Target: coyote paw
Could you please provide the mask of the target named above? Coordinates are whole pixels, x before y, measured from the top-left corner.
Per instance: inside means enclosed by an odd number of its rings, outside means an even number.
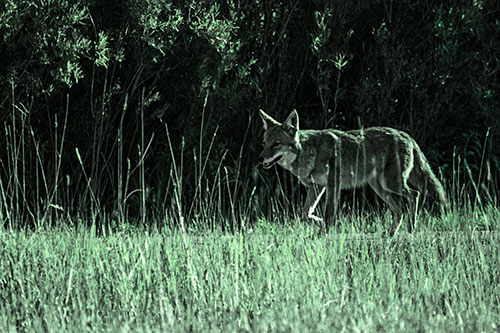
[[[320,217],[316,216],[312,214],[308,214],[307,217],[317,222],[321,222],[324,220]]]

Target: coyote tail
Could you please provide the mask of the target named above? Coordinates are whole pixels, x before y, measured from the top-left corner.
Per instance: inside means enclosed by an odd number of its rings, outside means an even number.
[[[449,204],[444,187],[435,174],[430,166],[430,165],[422,151],[417,151],[418,171],[420,179],[425,179],[424,184],[424,191],[428,190],[432,197],[436,198],[440,203],[442,207],[447,209],[449,208]]]

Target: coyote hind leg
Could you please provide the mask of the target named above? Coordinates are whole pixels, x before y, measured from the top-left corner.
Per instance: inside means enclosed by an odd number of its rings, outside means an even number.
[[[369,182],[370,186],[376,193],[389,207],[393,214],[393,222],[389,234],[392,237],[399,229],[402,222],[403,206],[402,202],[403,198],[407,200],[410,220],[407,226],[409,232],[412,232],[415,225],[416,220],[418,199],[420,192],[409,187],[403,177],[400,182],[396,182],[389,185],[384,179],[375,179]]]
[[[393,236],[399,229],[401,225],[402,221],[402,212],[401,197],[397,195],[391,191],[389,191],[383,187],[380,183],[378,179],[375,179],[369,182],[370,186],[375,192],[389,207],[392,213],[393,217],[393,221],[389,232],[389,236]]]
[[[407,185],[407,188],[402,190],[402,196],[406,199],[408,203],[409,221],[407,225],[408,232],[410,232],[411,233],[416,225],[417,216],[418,208],[418,204],[420,196],[420,192],[411,188],[410,189]]]

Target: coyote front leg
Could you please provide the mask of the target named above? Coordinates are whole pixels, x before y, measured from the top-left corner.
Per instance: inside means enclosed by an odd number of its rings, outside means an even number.
[[[326,189],[326,196],[327,204],[326,202],[325,223],[325,232],[328,233],[330,225],[334,224],[337,217],[337,212],[338,204],[340,197],[341,184],[340,177],[340,161],[336,159],[332,158],[330,161],[328,169],[328,177]]]
[[[326,198],[327,202],[326,206],[325,219],[325,232],[328,233],[330,225],[335,225],[335,221],[337,217],[337,213],[338,203],[340,195],[340,188],[337,184],[337,186],[333,186],[328,188]]]
[[[321,198],[325,191],[325,187],[324,186],[318,194],[318,187],[312,184],[307,187],[307,196],[304,205],[302,213],[305,218],[309,218],[320,223],[324,219],[313,214]]]

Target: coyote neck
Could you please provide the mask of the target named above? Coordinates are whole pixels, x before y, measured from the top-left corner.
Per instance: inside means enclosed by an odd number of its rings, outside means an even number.
[[[294,162],[290,164],[289,168],[284,168],[291,172],[294,176],[298,177],[301,182],[306,185],[309,185],[310,183],[314,183],[314,177],[312,176],[314,168],[315,167],[308,162],[306,157],[304,153],[299,153],[296,158]]]
[[[333,130],[299,130],[297,134],[297,157],[288,165],[281,165],[286,169],[299,178],[302,184],[308,186],[314,184],[321,186],[326,186],[327,182],[328,168],[328,162],[330,158],[335,152],[336,143],[340,143],[340,139]]]

